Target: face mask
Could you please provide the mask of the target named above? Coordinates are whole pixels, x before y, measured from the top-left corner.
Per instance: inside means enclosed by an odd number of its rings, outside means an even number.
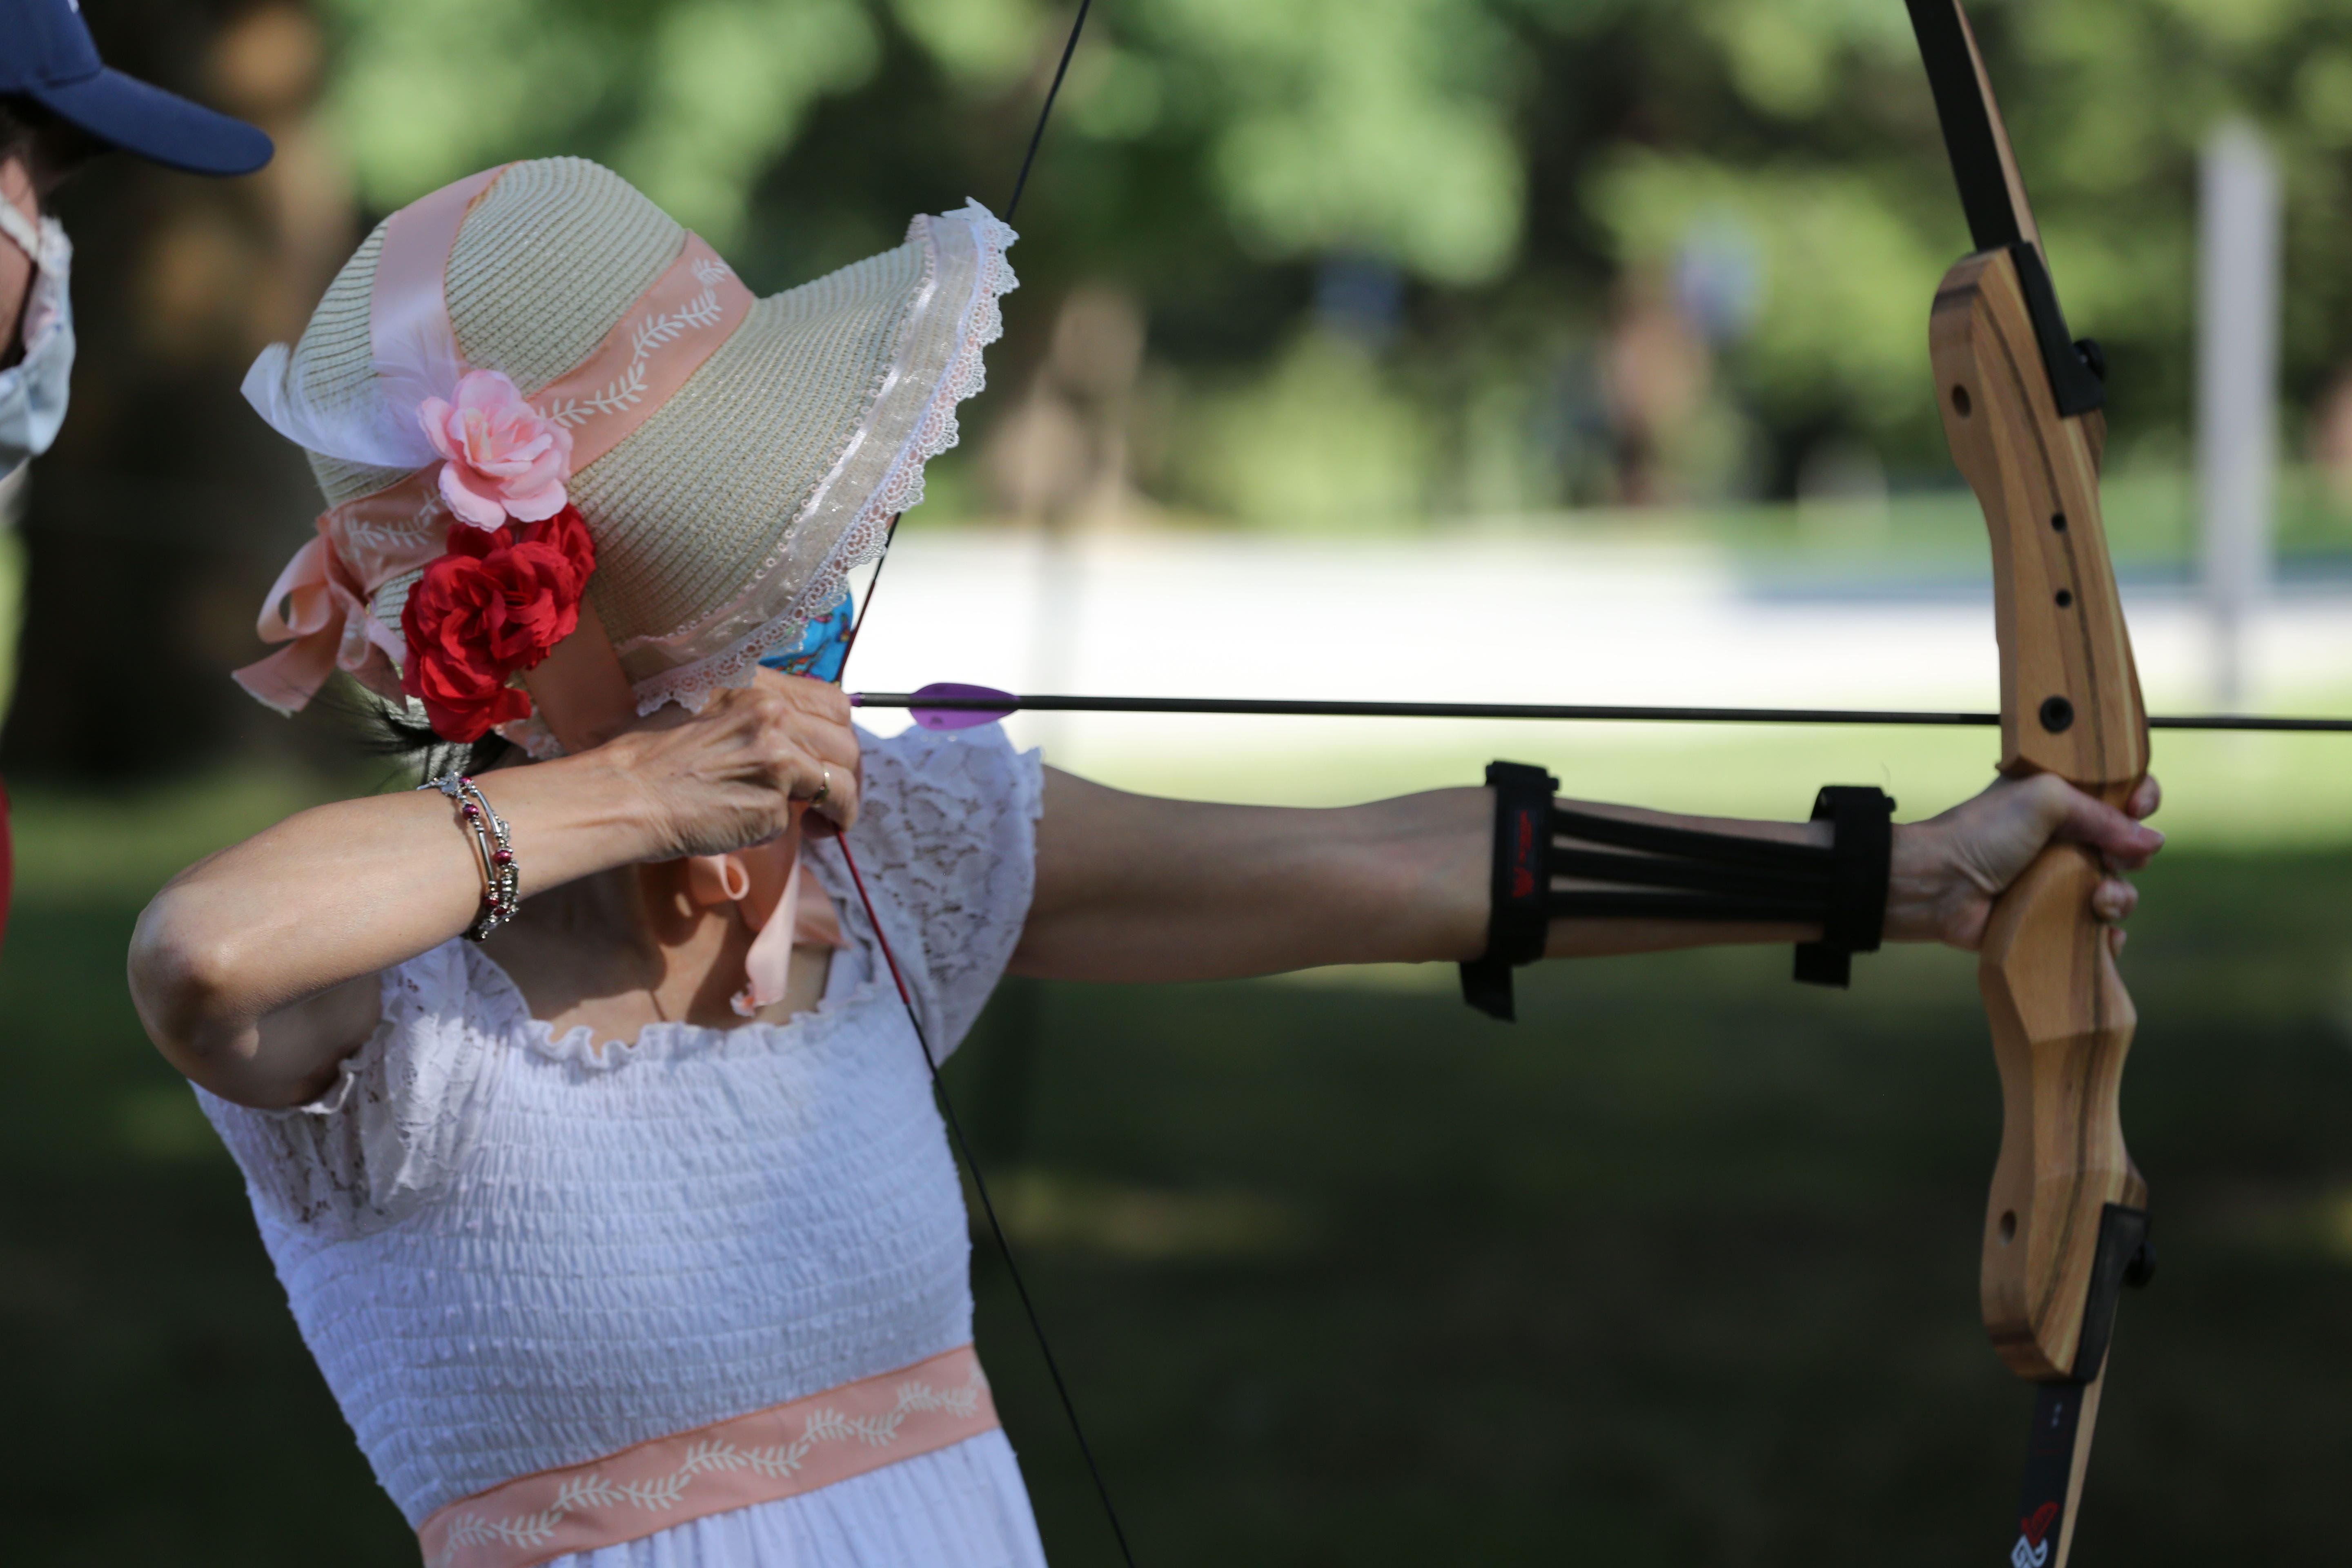
[[[72,247],[58,220],[45,216],[37,229],[10,201],[0,200],[0,231],[33,259],[37,271],[25,308],[22,331],[25,354],[18,363],[0,373],[0,475],[10,474],[28,459],[46,451],[56,437],[66,414],[76,342],[71,321],[68,283]]]
[[[831,682],[839,681],[855,625],[852,600],[846,595],[829,616],[810,623],[800,644],[788,650],[780,649],[760,660],[761,666],[785,673]]]

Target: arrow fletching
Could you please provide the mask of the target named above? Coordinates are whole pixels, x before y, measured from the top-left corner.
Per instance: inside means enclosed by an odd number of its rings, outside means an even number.
[[[939,731],[954,731],[981,726],[1002,719],[1019,709],[1019,700],[1010,693],[981,686],[945,682],[928,684],[916,691],[908,706],[916,722],[925,729]]]

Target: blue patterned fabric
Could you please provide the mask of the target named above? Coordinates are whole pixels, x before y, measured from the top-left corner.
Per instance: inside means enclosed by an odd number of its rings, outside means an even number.
[[[831,682],[838,682],[845,660],[854,623],[854,608],[851,597],[846,594],[830,615],[810,622],[799,645],[788,650],[780,650],[760,659],[761,666],[785,673]]]

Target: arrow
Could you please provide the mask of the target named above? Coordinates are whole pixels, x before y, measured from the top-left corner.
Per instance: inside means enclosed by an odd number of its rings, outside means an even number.
[[[2001,716],[1991,711],[1378,701],[1305,700],[1019,695],[977,685],[933,682],[914,692],[860,692],[849,694],[853,707],[908,710],[920,728],[949,731],[982,725],[1018,711],[1069,711],[1115,713],[1184,713],[1297,717],[1372,717],[1499,720],[1941,727],[1995,727]],[[2187,715],[2149,717],[2149,728],[2185,731],[2352,732],[2352,718],[2227,715]]]

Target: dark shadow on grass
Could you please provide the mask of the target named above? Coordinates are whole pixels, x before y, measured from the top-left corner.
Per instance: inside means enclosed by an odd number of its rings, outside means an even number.
[[[949,1072],[1029,1246],[1024,1259],[1146,1564],[1969,1564],[1999,1560],[2029,1399],[1987,1349],[1974,1318],[1975,1244],[1999,1112],[1969,960],[1947,952],[1882,954],[1843,995],[1790,986],[1780,951],[1559,966],[1528,977],[1517,1029],[1473,1016],[1445,992],[1268,983],[1139,990],[1053,986],[993,1009]],[[137,1029],[120,982],[130,909],[17,910],[0,970],[11,1093],[0,1104],[0,1373],[12,1564],[413,1564],[415,1544],[372,1480],[297,1338],[228,1162]],[[2351,856],[2174,857],[2152,877],[2126,967],[2143,1016],[2126,1095],[2126,1128],[2153,1184],[2164,1273],[2126,1304],[2079,1544],[2084,1563],[2334,1561],[2352,1314]],[[977,1250],[981,1342],[1057,1563],[1109,1562],[1108,1537],[986,1242]]]

